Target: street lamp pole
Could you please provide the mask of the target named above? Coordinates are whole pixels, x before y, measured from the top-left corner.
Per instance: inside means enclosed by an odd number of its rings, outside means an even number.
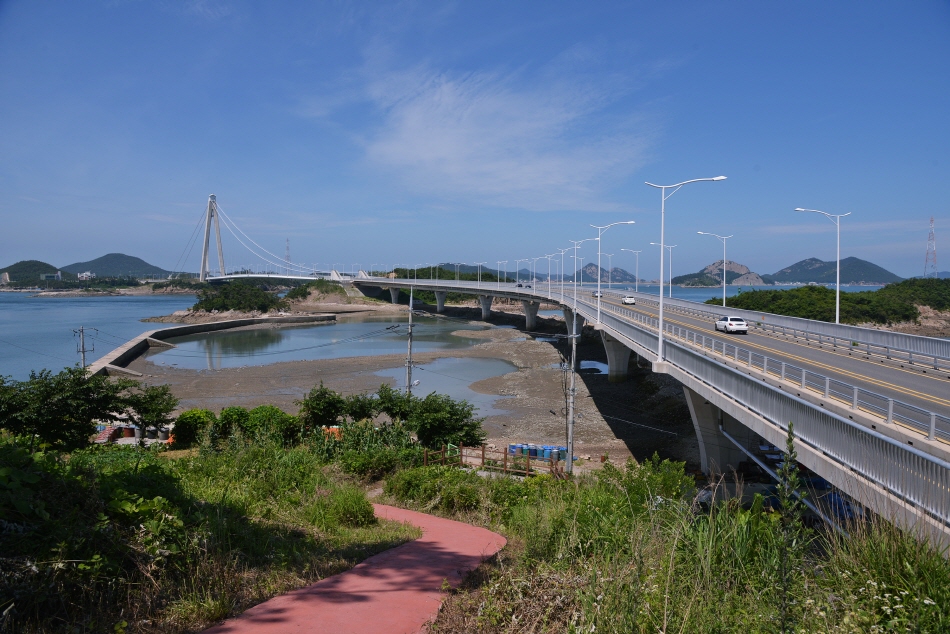
[[[592,228],[596,228],[598,231],[598,236],[596,239],[598,243],[597,285],[597,320],[598,326],[601,322],[601,252],[602,234],[608,229],[613,226],[623,224],[630,225],[636,222],[631,220],[632,221],[622,221],[609,224],[605,226],[599,226],[591,225]]]
[[[486,262],[478,262],[474,264],[476,264],[478,268],[478,280],[477,287],[480,288],[481,286],[481,265],[486,264],[488,263]]]
[[[701,235],[709,235],[717,238],[721,240],[723,244],[723,268],[722,266],[723,274],[723,295],[722,306],[726,308],[726,276],[727,272],[726,265],[726,240],[734,235],[726,236],[720,236],[716,234],[707,232],[698,231],[697,233]]]
[[[690,183],[704,181],[718,181],[725,180],[726,176],[718,176],[711,178],[694,179],[667,186],[659,185],[648,182],[644,183],[655,188],[661,189],[661,246],[665,241],[665,203],[667,199],[678,191],[683,186]],[[665,252],[661,247],[660,274],[659,325],[657,358],[658,362],[663,360],[664,326],[663,276],[664,260]],[[667,194],[667,188],[672,190]]]
[[[810,209],[796,208],[795,212],[809,212],[818,213],[826,216],[836,225],[837,231],[837,244],[836,267],[836,312],[835,323],[840,324],[840,219],[845,216],[850,215],[851,211],[845,214],[830,214],[823,211]]]
[[[639,250],[632,250],[623,248],[620,250],[630,252],[636,254],[635,284],[635,292],[638,292],[638,287],[639,275],[638,271],[639,265],[639,254],[642,252]]]
[[[611,282],[612,262],[612,254],[606,254],[602,254],[608,257],[608,289],[612,288]]]
[[[666,247],[669,251],[669,292],[669,297],[672,298],[672,249],[679,245],[666,245]],[[650,244],[660,246],[660,243],[651,242]],[[662,286],[661,288],[661,294],[662,292]],[[662,272],[661,275],[662,278]]]

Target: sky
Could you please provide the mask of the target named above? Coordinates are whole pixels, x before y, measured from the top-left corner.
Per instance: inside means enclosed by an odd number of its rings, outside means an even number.
[[[665,241],[674,247],[673,276],[696,271],[721,257],[721,242],[698,231],[730,235],[728,258],[768,274],[806,258],[835,259],[835,225],[820,215],[793,212],[797,206],[842,214],[840,253],[872,261],[904,277],[923,274],[929,219],[935,217],[939,270],[950,270],[950,2],[684,2],[262,2],[215,0],[0,0],[0,267],[28,258],[60,266],[121,251],[167,269],[197,270],[200,246],[188,247],[213,192],[225,214],[263,249],[282,256],[289,239],[291,260],[308,266],[375,269],[439,262],[490,263],[545,256],[598,233],[591,226],[634,220],[604,232],[601,247],[612,265],[634,271],[634,255],[621,249],[641,250],[640,275],[655,279],[659,266],[660,191],[646,185],[725,175],[727,181],[690,183],[666,201]],[[222,226],[227,269],[263,264]],[[579,251],[586,264],[597,259],[597,242],[586,242]]]

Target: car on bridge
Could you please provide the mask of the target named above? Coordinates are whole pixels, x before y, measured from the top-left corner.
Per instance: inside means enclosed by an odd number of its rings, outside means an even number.
[[[592,291],[591,296],[595,298],[600,298],[604,297],[604,296],[603,292],[599,291]]]
[[[632,296],[625,296],[621,298],[621,303],[627,305],[635,305],[636,303],[636,298]]]
[[[727,333],[737,333],[748,334],[748,326],[746,322],[743,318],[734,316],[722,316],[715,323],[715,330]]]

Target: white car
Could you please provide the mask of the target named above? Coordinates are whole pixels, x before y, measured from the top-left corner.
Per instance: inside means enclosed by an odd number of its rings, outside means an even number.
[[[743,318],[734,316],[724,316],[715,321],[715,329],[718,331],[722,331],[728,333],[737,333],[748,334],[748,326]]]
[[[600,298],[604,297],[604,296],[603,292],[599,291],[592,291],[591,296],[595,298]]]
[[[621,299],[621,303],[627,305],[635,305],[636,301],[635,297],[631,296],[625,296]]]

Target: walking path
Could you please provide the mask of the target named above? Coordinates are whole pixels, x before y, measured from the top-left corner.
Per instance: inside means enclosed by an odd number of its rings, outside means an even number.
[[[374,503],[376,517],[409,523],[422,529],[422,537],[369,558],[348,571],[322,580],[309,586],[274,598],[247,610],[239,616],[207,630],[203,634],[418,634],[437,615],[442,599],[443,581],[455,588],[467,572],[505,546],[506,538],[485,529],[420,513]]]

